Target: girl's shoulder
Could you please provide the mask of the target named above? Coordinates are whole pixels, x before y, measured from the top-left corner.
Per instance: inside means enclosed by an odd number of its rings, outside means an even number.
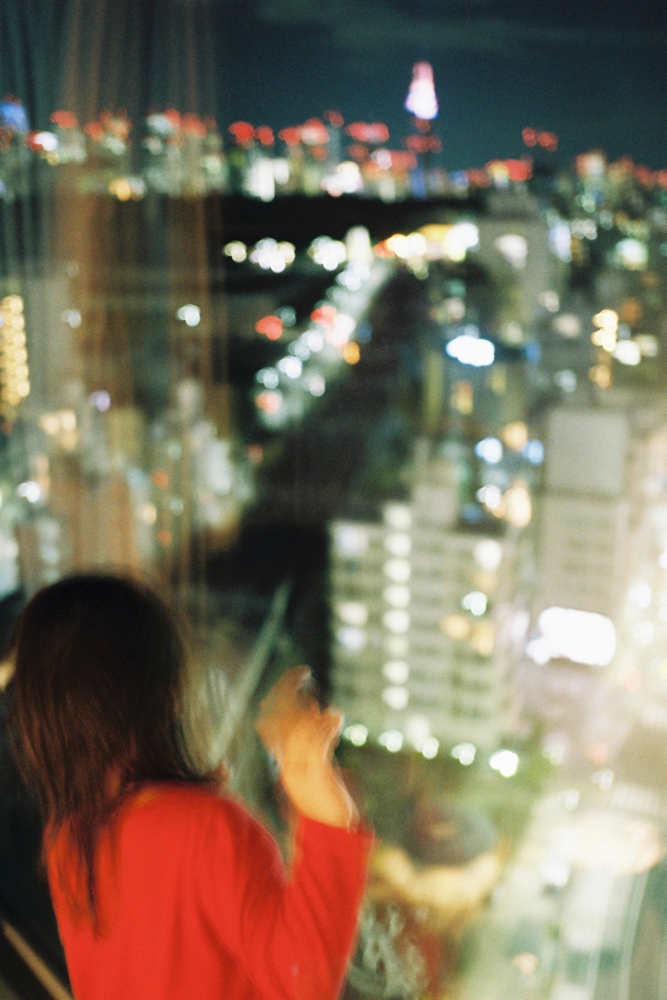
[[[209,823],[212,819],[233,825],[244,824],[250,818],[244,806],[227,793],[221,791],[210,785],[171,781],[144,783],[126,797],[119,811],[120,821],[154,824],[159,823],[183,825],[204,822]]]

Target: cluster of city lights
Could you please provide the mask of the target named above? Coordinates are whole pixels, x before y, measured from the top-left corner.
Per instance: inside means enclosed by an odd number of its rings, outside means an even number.
[[[503,777],[508,778],[515,776],[519,769],[520,759],[516,752],[502,747],[489,755],[488,762],[489,767]],[[465,767],[471,766],[478,758],[478,748],[470,742],[461,742],[450,749],[449,755]],[[377,743],[391,753],[397,753],[404,749],[406,741],[402,732],[395,729],[383,731],[377,738]],[[364,725],[357,722],[346,727],[343,732],[343,737],[353,745],[357,747],[365,746],[369,739],[369,729]],[[434,759],[440,751],[440,742],[433,736],[418,737],[410,742],[426,759]]]
[[[19,295],[11,294],[4,297],[0,302],[0,411],[5,419],[12,420],[21,401],[29,395],[30,388],[23,299]]]

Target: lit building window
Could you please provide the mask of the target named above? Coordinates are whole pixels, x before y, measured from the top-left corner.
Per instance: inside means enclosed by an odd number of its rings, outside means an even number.
[[[383,614],[383,625],[391,632],[401,634],[407,632],[410,626],[410,617],[408,613],[401,610],[393,609]]]
[[[408,690],[404,687],[397,686],[393,686],[385,689],[382,693],[382,699],[389,707],[395,710],[402,710],[407,706],[409,698]]]
[[[0,302],[0,412],[7,420],[12,420],[21,401],[29,395],[30,389],[23,300],[21,296],[12,294],[4,297]]]

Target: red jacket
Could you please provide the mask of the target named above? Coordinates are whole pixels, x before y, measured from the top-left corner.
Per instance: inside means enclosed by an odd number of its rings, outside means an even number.
[[[278,849],[268,833],[237,802],[197,787],[166,784],[149,786],[122,805],[112,837],[102,836],[99,847],[98,888],[99,933],[96,937],[89,920],[74,918],[65,900],[56,871],[67,871],[67,856],[62,854],[62,841],[50,852],[49,873],[52,895],[75,1000],[333,1000],[338,996],[355,938],[358,911],[363,895],[371,837],[367,832],[349,832],[300,817],[297,825],[296,848],[290,878],[286,875]]]

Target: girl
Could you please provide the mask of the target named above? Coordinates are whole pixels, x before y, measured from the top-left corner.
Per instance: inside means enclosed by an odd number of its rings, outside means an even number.
[[[39,592],[25,608],[18,631],[14,685],[14,736],[22,771],[39,798],[45,821],[44,849],[52,897],[75,1000],[332,1000],[338,995],[353,943],[371,842],[331,759],[342,721],[338,712],[322,711],[304,689],[309,672],[299,667],[284,674],[263,704],[256,729],[279,765],[282,784],[298,815],[293,868],[287,878],[275,843],[242,806],[216,789],[216,774],[197,760],[196,743],[185,726],[189,689],[186,653],[171,612],[150,590],[130,581],[102,574],[67,578]]]

